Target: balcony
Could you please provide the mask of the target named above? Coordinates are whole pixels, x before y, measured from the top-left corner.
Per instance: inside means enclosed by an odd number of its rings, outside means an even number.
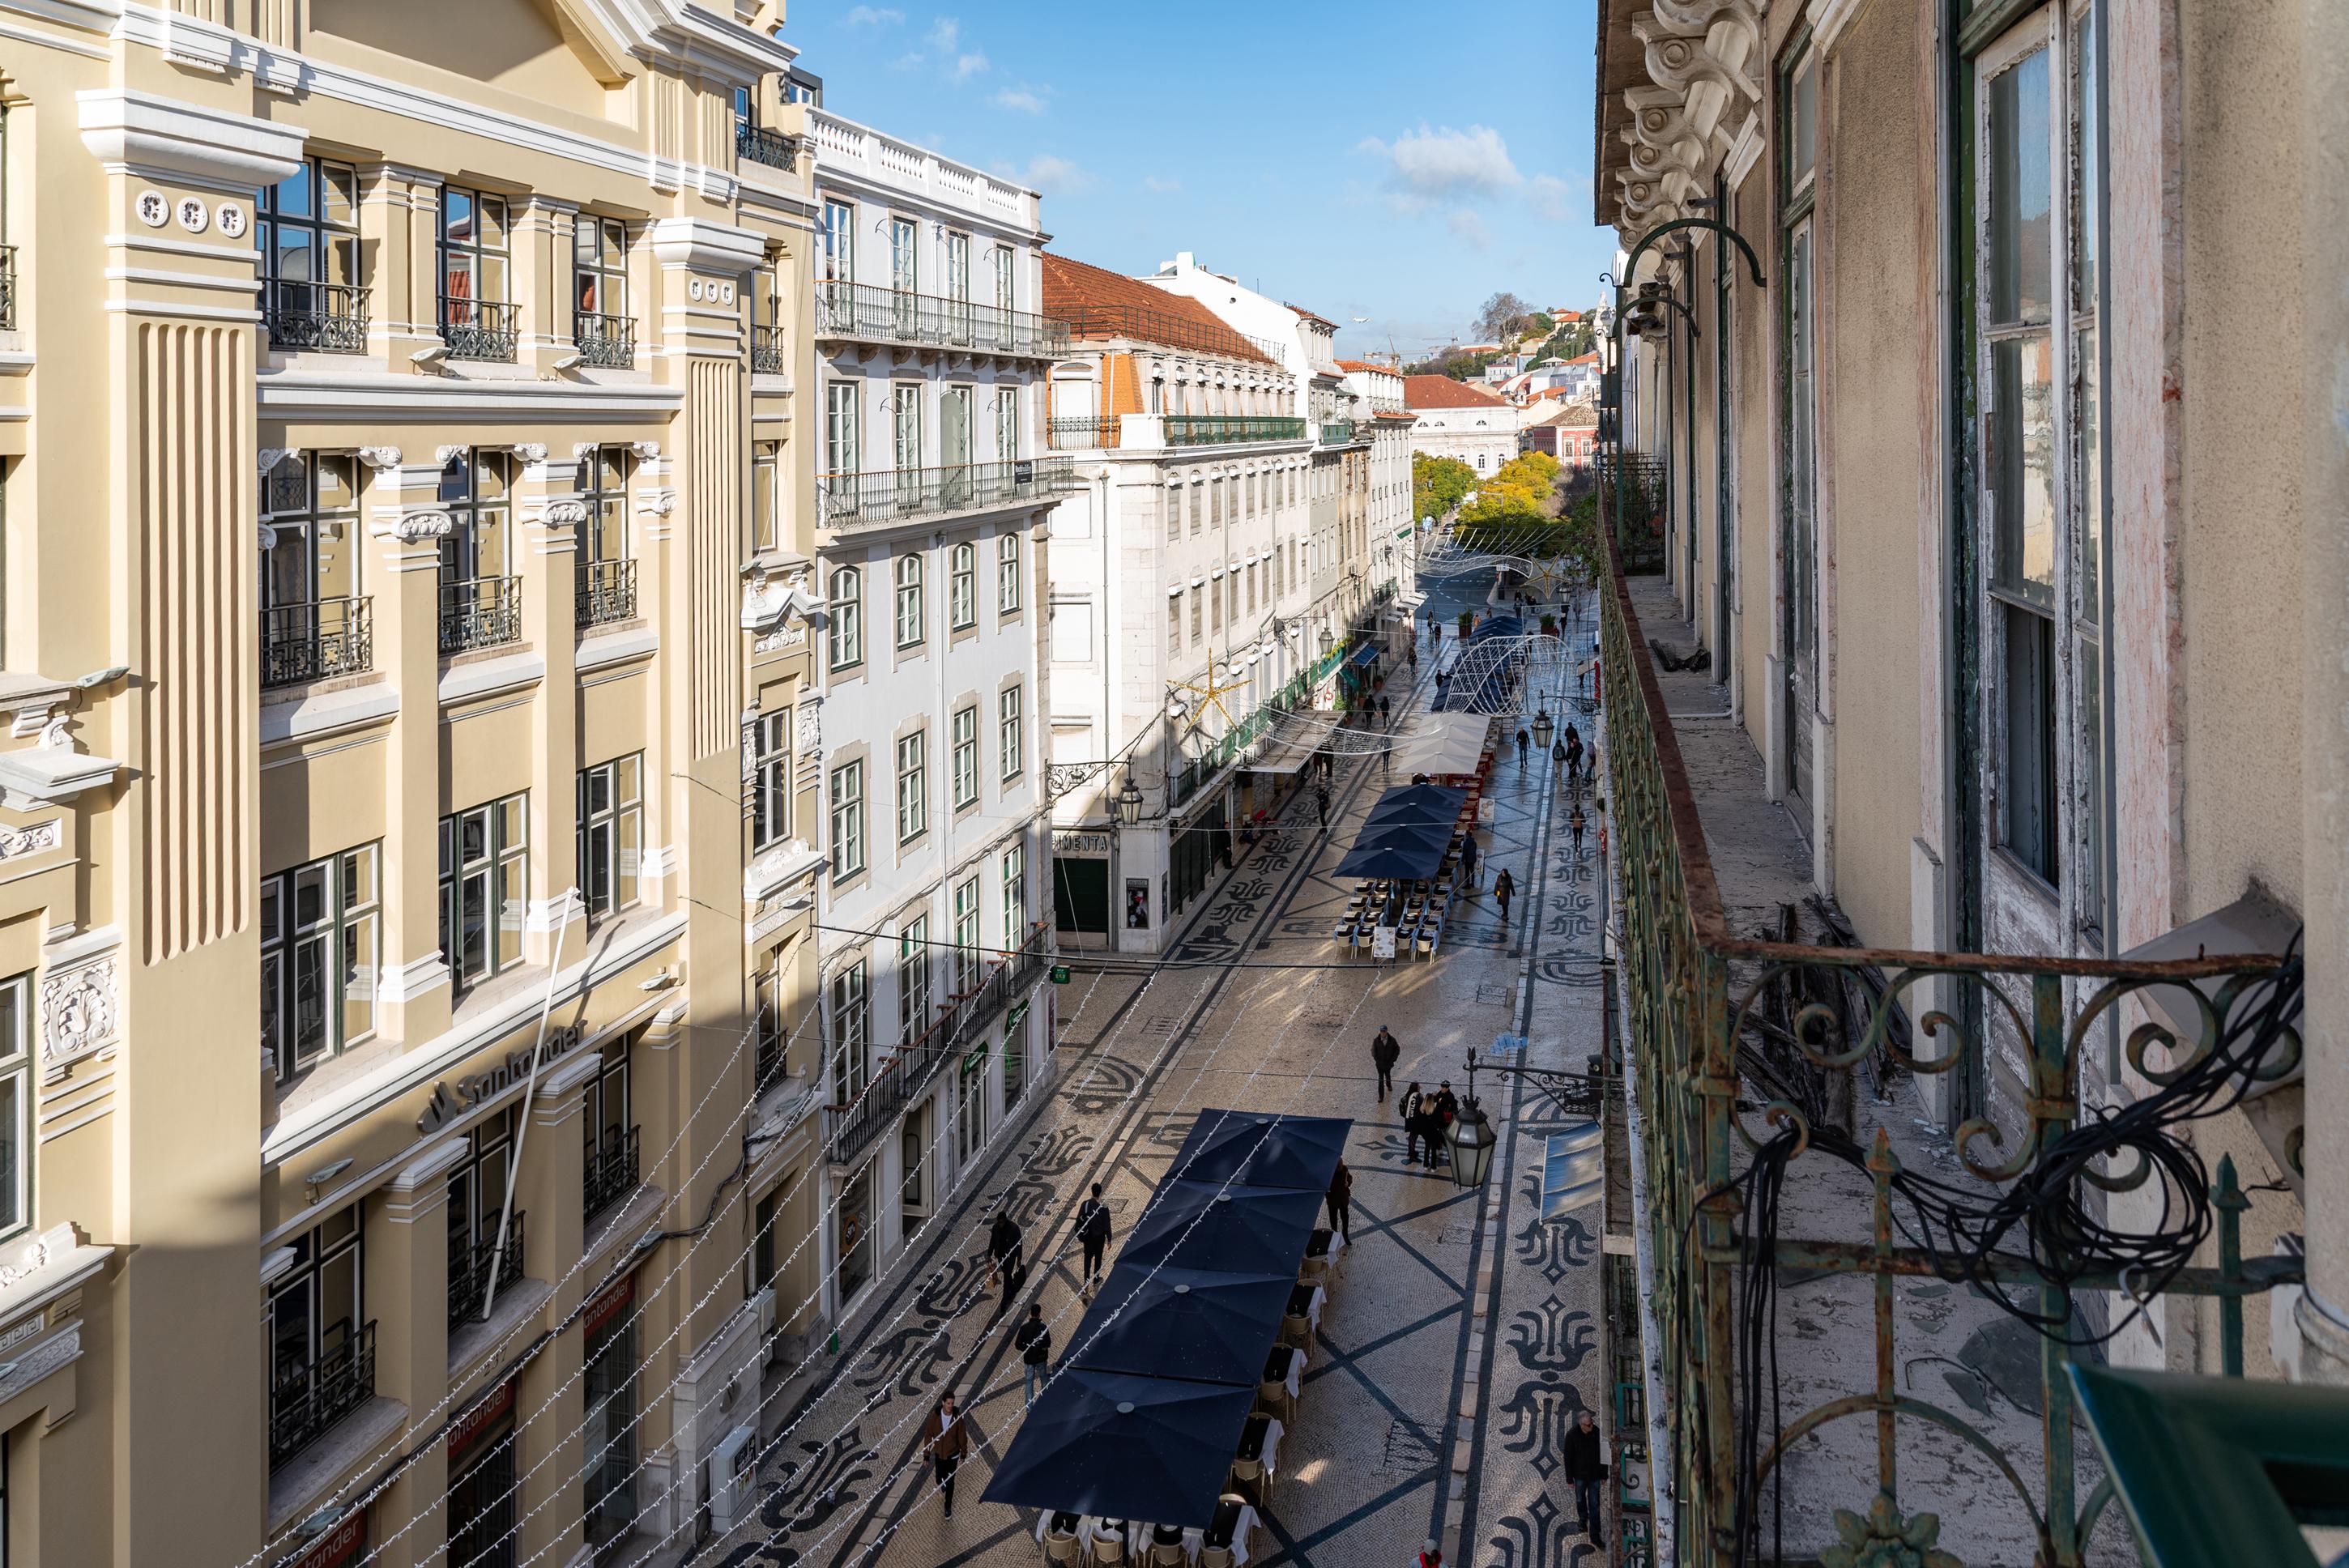
[[[1064,457],[998,463],[823,475],[818,480],[823,525],[836,529],[885,525],[940,514],[1050,500],[1077,485],[1072,460]]]
[[[750,367],[753,375],[784,375],[788,374],[783,329],[778,325],[753,325],[750,335]]]
[[[1356,439],[1357,425],[1352,421],[1324,421],[1319,426],[1319,445],[1335,446],[1348,444]]]
[[[1192,799],[1269,729],[1277,710],[1270,705],[1256,708],[1241,722],[1208,744],[1203,751],[1180,757],[1167,782],[1169,808],[1179,808]]]
[[[585,1223],[592,1224],[595,1219],[635,1191],[640,1184],[639,1149],[639,1127],[630,1126],[623,1136],[587,1151],[583,1176],[583,1212]]]
[[[357,595],[264,608],[261,613],[261,679],[264,689],[367,672],[371,668],[372,639],[371,598]]]
[[[1065,323],[1033,314],[970,302],[839,281],[819,283],[816,289],[816,332],[819,338],[860,340],[1030,357],[1053,357],[1066,353],[1071,338]]]
[[[1599,586],[1606,795],[1619,907],[1620,998],[1623,1087],[1609,1140],[1631,1181],[1610,1182],[1608,1225],[1641,1262],[1616,1320],[1632,1335],[1619,1436],[1652,1449],[1656,1525],[1672,1529],[1677,1563],[1705,1568],[1785,1561],[1923,1562],[1888,1544],[1930,1540],[1918,1509],[1939,1508],[1942,1540],[1973,1563],[2117,1562],[2113,1484],[2078,1430],[2072,1364],[2103,1359],[2091,1344],[2129,1318],[2128,1299],[2169,1298],[2147,1326],[2190,1325],[2183,1353],[2240,1377],[2246,1305],[2302,1276],[2299,1257],[2242,1257],[2252,1200],[2168,1085],[2229,1098],[2295,1068],[2298,961],[2242,953],[2169,961],[1859,948],[1805,878],[1811,857],[1781,808],[1761,798],[1762,761],[1740,726],[1673,721],[1720,708],[1723,689],[1703,673],[1660,671],[1648,638],[1679,621],[1661,579],[1632,576],[1612,541]]]
[[[274,279],[265,284],[264,308],[272,347],[279,350],[353,353],[366,349],[368,325],[368,290],[356,285]]]
[[[505,645],[521,639],[519,577],[495,577],[441,583],[439,625],[439,649],[443,655]]]
[[[371,1321],[314,1362],[280,1364],[272,1379],[269,1395],[269,1452],[272,1470],[282,1465],[375,1396],[375,1323]]]
[[[1040,922],[1020,949],[1001,955],[973,989],[952,999],[923,1035],[901,1047],[881,1065],[861,1096],[852,1104],[827,1107],[824,1122],[827,1158],[836,1164],[853,1165],[872,1143],[935,1078],[942,1068],[978,1044],[995,1021],[1043,975],[1053,956],[1050,934]]]
[[[771,129],[738,120],[735,127],[735,149],[738,160],[748,161],[790,172],[793,171],[800,149],[799,139]]]
[[[493,1275],[496,1292],[503,1293],[520,1282],[523,1276],[526,1212],[517,1210],[512,1214],[502,1255],[494,1230],[469,1246],[452,1251],[448,1270],[448,1324],[452,1332],[463,1325],[484,1320],[483,1305],[489,1297]]]
[[[636,612],[636,562],[631,559],[580,562],[576,571],[575,624],[581,629],[635,618]]]
[[[1302,439],[1306,434],[1306,421],[1301,418],[1180,415],[1162,416],[1166,446],[1184,447]]]
[[[17,290],[16,260],[16,249],[14,245],[0,245],[0,330],[16,330],[18,326]]]
[[[1668,475],[1666,459],[1660,455],[1609,451],[1594,459],[1600,520],[1615,533],[1618,557],[1626,574],[1641,575],[1661,573],[1666,565],[1665,520],[1668,515]],[[1619,517],[1616,490],[1620,488]]]
[[[439,333],[452,359],[510,363],[514,360],[518,335],[516,308],[512,303],[485,301],[443,294],[439,297]]]
[[[622,369],[634,367],[633,323],[627,316],[605,314],[581,312],[574,316],[574,343],[585,365],[599,368]]]
[[[1075,417],[1054,417],[1048,421],[1048,447],[1056,451],[1110,449],[1119,447],[1121,421],[1117,415]]]

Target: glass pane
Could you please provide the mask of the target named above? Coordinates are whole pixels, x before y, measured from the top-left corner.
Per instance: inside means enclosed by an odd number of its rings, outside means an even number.
[[[277,213],[285,217],[306,218],[316,216],[311,191],[313,174],[312,166],[305,165],[278,183],[272,191],[273,204]]]
[[[610,823],[603,823],[587,828],[582,835],[584,864],[580,870],[585,884],[585,901],[590,910],[601,913],[612,910],[610,866],[613,843]]]
[[[489,950],[489,881],[485,874],[477,873],[463,878],[460,886],[460,972],[465,976],[475,977],[487,973]]]
[[[363,1315],[359,1296],[358,1253],[356,1248],[345,1250],[322,1263],[319,1274],[319,1345],[322,1354],[337,1349],[354,1336]]]
[[[2084,9],[2075,19],[2073,28],[2075,63],[2071,100],[2075,119],[2075,144],[2081,149],[2075,177],[2076,218],[2073,255],[2074,308],[2088,313],[2096,309],[2098,148],[2096,139],[2095,32],[2090,16]]]
[[[502,852],[521,848],[527,843],[525,797],[515,795],[499,802],[496,808],[499,814],[499,845]]]
[[[2003,605],[2004,747],[2000,793],[2002,841],[2020,861],[2051,883],[2057,880],[2053,826],[2055,820],[2054,628],[2050,618],[2017,605]]]
[[[323,217],[329,224],[348,229],[357,225],[358,199],[357,173],[353,167],[324,162],[320,165],[323,202]]]
[[[369,913],[353,918],[345,925],[343,949],[343,1044],[347,1045],[373,1033],[378,934],[377,916]]]
[[[1792,86],[1789,183],[1799,183],[1813,169],[1816,158],[1816,61],[1806,59]]]
[[[296,871],[293,879],[293,921],[296,930],[310,930],[326,919],[330,909],[326,862],[314,862]]]
[[[623,812],[616,824],[617,841],[615,884],[616,907],[626,909],[638,903],[638,870],[641,851],[642,822],[641,813],[632,810]]]
[[[490,815],[487,810],[477,810],[461,814],[457,820],[460,857],[463,863],[470,864],[486,858],[489,852]]]
[[[499,868],[499,905],[497,944],[497,962],[500,968],[520,962],[523,934],[527,895],[523,861],[515,860],[502,863]]]
[[[616,778],[615,798],[620,803],[635,803],[640,799],[641,786],[642,758],[639,755],[631,755],[617,761],[614,766]]]
[[[283,1071],[283,1057],[280,1054],[282,1016],[280,1000],[284,976],[282,955],[274,953],[264,954],[261,965],[261,1030],[264,1047],[278,1057]]]
[[[591,814],[602,814],[611,808],[611,772],[606,767],[588,769],[585,776],[586,789],[586,810]]]
[[[1995,323],[2046,320],[2050,311],[2052,269],[2050,114],[2047,52],[2042,47],[1994,77],[1989,88],[1989,317]]]
[[[503,199],[492,196],[478,197],[480,219],[480,244],[484,249],[504,250],[507,241],[507,208]]]
[[[327,1029],[329,938],[320,934],[296,944],[290,957],[293,984],[293,1028],[295,1060],[304,1062],[323,1052],[328,1044]]]
[[[2043,334],[1993,344],[1990,449],[1985,455],[1992,482],[1991,509],[1997,543],[1994,579],[2001,586],[2050,608],[2053,604],[2056,522],[2054,487],[2055,434],[2051,338]]]
[[[310,1359],[312,1317],[307,1278],[303,1278],[272,1296],[274,1376],[280,1377],[307,1365]]]

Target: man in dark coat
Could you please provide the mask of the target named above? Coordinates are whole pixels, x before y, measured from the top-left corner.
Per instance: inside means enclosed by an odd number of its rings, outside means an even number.
[[[1371,1042],[1371,1052],[1377,1076],[1377,1099],[1381,1104],[1393,1088],[1392,1074],[1400,1056],[1399,1041],[1383,1023]]]
[[[1049,1377],[1048,1366],[1051,1344],[1051,1335],[1042,1315],[1041,1302],[1031,1302],[1030,1315],[1018,1326],[1013,1336],[1014,1346],[1022,1354],[1025,1406],[1032,1406],[1038,1387]]]
[[[1351,1180],[1350,1171],[1341,1158],[1338,1163],[1326,1196],[1326,1203],[1331,1225],[1347,1243],[1350,1243],[1350,1200]]]
[[[945,1519],[952,1520],[955,1471],[970,1449],[968,1432],[957,1411],[953,1395],[949,1392],[942,1396],[937,1405],[925,1422],[921,1436],[926,1449],[934,1463],[937,1483],[943,1496]]]
[[[1449,1160],[1447,1145],[1448,1132],[1458,1116],[1460,1102],[1447,1080],[1440,1082],[1438,1091],[1429,1103],[1426,1119],[1432,1165]]]
[[[1602,1516],[1601,1485],[1606,1474],[1601,1440],[1591,1412],[1584,1408],[1566,1436],[1563,1446],[1563,1466],[1567,1479],[1573,1484],[1581,1530],[1595,1546],[1604,1546],[1599,1526]]]
[[[991,1263],[991,1275],[1004,1281],[1006,1300],[1019,1288],[1016,1276],[1024,1276],[1025,1271],[1021,1257],[1022,1228],[1006,1212],[999,1211],[989,1231],[988,1251]]]
[[[1406,1165],[1420,1163],[1420,1144],[1425,1133],[1424,1114],[1425,1102],[1419,1084],[1415,1081],[1409,1085],[1398,1103],[1406,1134]],[[1432,1145],[1428,1163],[1432,1163]]]
[[[1102,1199],[1102,1184],[1096,1182],[1092,1185],[1090,1197],[1080,1205],[1076,1219],[1076,1227],[1082,1252],[1082,1290],[1089,1295],[1097,1284],[1112,1229],[1110,1212]]]

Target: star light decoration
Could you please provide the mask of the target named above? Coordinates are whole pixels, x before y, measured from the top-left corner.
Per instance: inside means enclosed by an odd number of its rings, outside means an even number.
[[[1200,730],[1210,705],[1224,717],[1223,733],[1227,733],[1237,727],[1237,720],[1223,699],[1226,695],[1239,690],[1244,684],[1232,665],[1211,664],[1203,682],[1174,682],[1176,690],[1190,694],[1190,700],[1184,704],[1186,733]]]

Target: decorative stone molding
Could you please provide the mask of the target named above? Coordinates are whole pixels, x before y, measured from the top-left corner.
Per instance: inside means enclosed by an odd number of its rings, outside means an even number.
[[[588,515],[585,503],[569,497],[548,500],[543,507],[527,515],[525,521],[533,525],[551,530],[575,527],[585,522]]]
[[[520,443],[513,446],[512,450],[516,457],[527,463],[543,463],[548,456],[548,447],[543,443]]]
[[[1763,30],[1756,0],[1653,0],[1652,9],[1631,16],[1630,28],[1642,45],[1649,85],[1625,89],[1630,119],[1619,134],[1630,150],[1630,168],[1619,172],[1621,228],[1637,231],[1686,214],[1689,198],[1707,193],[1711,172],[1758,122],[1762,106]]]
[[[268,475],[288,453],[291,449],[278,449],[262,448],[257,453],[259,473],[264,476]]]
[[[371,530],[377,537],[392,539],[403,543],[415,543],[424,540],[450,537],[454,531],[453,517],[445,511],[424,509],[398,515],[387,521],[378,519]]]
[[[140,91],[114,88],[76,94],[79,132],[86,147],[108,170],[250,195],[254,191],[274,185],[301,167],[306,134],[298,129],[259,118]]]
[[[794,573],[787,582],[777,582],[759,571],[744,587],[740,623],[743,631],[764,636],[782,630],[788,621],[803,624],[820,624],[825,614],[823,602],[806,588],[806,572]]]
[[[805,696],[796,705],[794,748],[801,756],[821,757],[823,738],[822,708],[823,699],[820,696]]]
[[[598,449],[599,444],[593,441],[575,442],[573,447],[574,459],[584,460],[592,459]]]
[[[657,460],[661,455],[661,444],[656,440],[645,440],[629,443],[631,449],[639,459],[648,462]]]
[[[637,510],[640,514],[663,518],[670,516],[675,509],[676,494],[674,490],[663,489],[643,491],[639,493]]]
[[[398,468],[402,459],[401,449],[395,446],[369,446],[357,449],[357,457],[370,470],[378,473]]]
[[[468,452],[468,448],[461,444],[442,444],[435,448],[435,463],[444,466],[453,459]]]
[[[277,531],[269,523],[264,522],[257,525],[257,532],[259,546],[264,552],[273,550],[277,542]]]
[[[45,974],[37,988],[44,1064],[50,1067],[61,1066],[112,1045],[117,1037],[116,958],[111,953],[92,962]]]
[[[690,217],[673,217],[656,220],[649,228],[656,257],[667,267],[682,267],[728,276],[737,276],[759,265],[764,256],[767,242],[761,232]]]
[[[57,849],[63,845],[62,818],[53,818],[19,827],[0,824],[0,860],[18,858]]]

